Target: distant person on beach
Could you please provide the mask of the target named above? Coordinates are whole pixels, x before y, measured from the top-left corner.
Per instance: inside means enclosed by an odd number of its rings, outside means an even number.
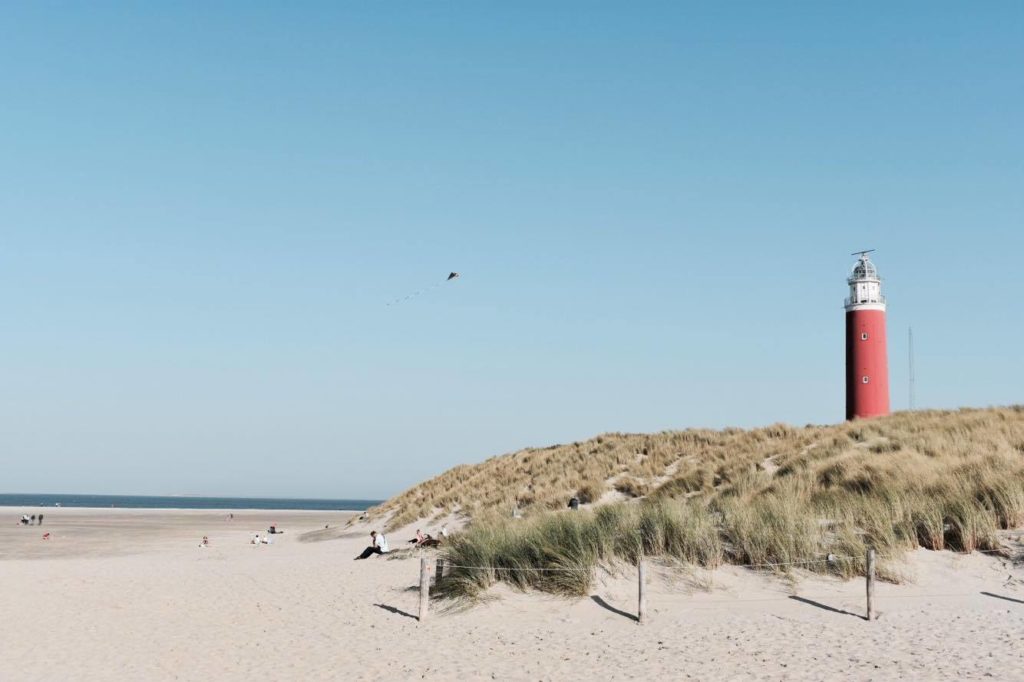
[[[382,533],[378,534],[375,530],[371,532],[371,545],[364,550],[361,555],[355,558],[355,560],[365,559],[374,554],[384,554],[388,552],[389,548],[386,537]]]
[[[32,514],[30,518],[30,524],[28,525],[35,525],[36,519],[36,515]]]
[[[203,536],[202,540],[199,546],[199,547],[204,548],[209,547],[209,541],[208,536]]]
[[[22,525],[26,525],[26,527],[29,523],[29,519],[28,515],[23,514],[20,520],[20,524]]]
[[[425,539],[420,529],[416,529],[416,537],[413,539],[411,539],[407,542],[418,545],[422,544]]]
[[[39,514],[38,517],[37,524],[41,526],[43,522],[44,515],[43,514]]]

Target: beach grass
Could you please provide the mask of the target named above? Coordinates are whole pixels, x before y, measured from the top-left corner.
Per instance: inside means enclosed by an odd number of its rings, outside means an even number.
[[[852,493],[845,499],[829,496],[819,499],[790,485],[746,499],[722,496],[713,500],[655,498],[632,504],[619,502],[592,509],[550,512],[519,520],[491,516],[478,519],[452,537],[442,552],[448,567],[439,595],[449,597],[476,597],[496,582],[567,596],[588,595],[599,568],[613,572],[636,563],[643,557],[670,560],[710,569],[726,564],[748,566],[755,570],[787,574],[798,569],[850,579],[863,574],[865,550],[874,547],[881,560],[879,575],[882,580],[899,581],[899,575],[887,561],[915,548],[969,552],[998,549],[997,529],[1011,527],[1012,518],[991,501],[1007,495],[1010,485],[1001,483],[993,489],[982,479],[951,481],[947,488],[908,489],[899,493],[890,488],[879,494]],[[1013,481],[1014,494],[1020,494],[1024,481]]]
[[[447,472],[408,491],[371,511],[389,517],[391,527],[456,511],[472,520],[444,549],[450,564],[489,567],[454,571],[445,589],[451,594],[472,595],[496,581],[558,594],[585,594],[598,567],[635,563],[640,556],[661,557],[711,568],[720,564],[784,564],[815,559],[805,569],[851,577],[863,572],[863,553],[870,545],[885,560],[918,547],[966,552],[997,548],[997,530],[1024,526],[1024,406],[900,413],[880,419],[798,428],[780,424],[758,429],[693,430],[646,435],[608,434],[585,442],[517,452]],[[585,505],[579,513],[564,510],[567,498],[577,495]],[[601,504],[602,499],[615,495],[629,501]],[[855,558],[823,562],[827,554]],[[514,508],[525,518],[512,518]],[[786,565],[768,570],[793,570]]]

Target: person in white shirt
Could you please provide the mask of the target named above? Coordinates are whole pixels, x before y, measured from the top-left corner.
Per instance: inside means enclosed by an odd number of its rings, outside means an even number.
[[[364,550],[361,555],[355,558],[356,560],[365,559],[374,554],[384,554],[390,551],[387,540],[383,534],[378,534],[375,530],[371,532],[371,545]]]

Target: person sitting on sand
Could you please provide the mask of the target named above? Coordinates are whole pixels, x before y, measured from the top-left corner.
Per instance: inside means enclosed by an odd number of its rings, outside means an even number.
[[[49,540],[50,538],[50,534],[51,533],[47,532],[43,534],[42,539],[45,540]]]
[[[378,534],[375,530],[371,532],[371,545],[364,550],[361,555],[355,558],[356,560],[365,559],[374,554],[384,554],[388,552],[389,548],[386,537],[382,533]]]
[[[199,546],[199,547],[204,548],[209,547],[209,543],[208,536],[203,536],[202,540]]]
[[[417,546],[422,547],[432,547],[439,546],[441,543],[439,539],[433,537],[428,533]]]
[[[422,533],[420,529],[416,529],[416,537],[413,539],[411,539],[407,542],[414,544],[418,546],[423,543],[425,538]]]

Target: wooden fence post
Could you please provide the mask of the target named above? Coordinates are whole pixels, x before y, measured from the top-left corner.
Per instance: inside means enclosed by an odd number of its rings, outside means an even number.
[[[866,619],[870,622],[874,617],[874,607],[873,603],[875,583],[875,549],[867,549],[866,560]]]
[[[637,620],[638,624],[644,624],[646,615],[646,596],[645,592],[646,574],[646,564],[642,557],[638,563],[638,607]]]
[[[420,584],[418,621],[423,622],[428,615],[429,603],[429,571],[427,558],[422,557],[420,561]]]
[[[435,588],[439,588],[442,582],[444,566],[444,558],[438,557],[436,561],[435,574]]]

